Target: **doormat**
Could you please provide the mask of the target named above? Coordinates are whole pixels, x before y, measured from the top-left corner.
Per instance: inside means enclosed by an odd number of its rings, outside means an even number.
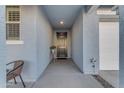
[[[57,58],[57,60],[67,60],[67,58]]]

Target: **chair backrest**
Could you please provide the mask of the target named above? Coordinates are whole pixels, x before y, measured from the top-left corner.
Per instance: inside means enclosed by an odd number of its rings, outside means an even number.
[[[7,73],[7,81],[12,79],[15,78],[15,77],[20,75],[21,74],[24,63],[24,61],[22,60],[18,60],[11,63],[14,63],[14,66],[12,70]]]
[[[14,67],[13,69],[15,70],[13,70],[14,74],[19,75],[21,74],[24,63],[24,61],[22,60],[17,60],[16,62],[15,60]]]

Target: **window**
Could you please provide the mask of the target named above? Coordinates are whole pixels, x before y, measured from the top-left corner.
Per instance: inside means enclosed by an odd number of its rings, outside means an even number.
[[[20,7],[18,6],[7,6],[6,9],[6,39],[9,40],[20,40]]]

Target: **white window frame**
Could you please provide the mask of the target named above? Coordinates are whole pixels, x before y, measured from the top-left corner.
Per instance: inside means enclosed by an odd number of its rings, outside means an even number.
[[[6,24],[10,23],[14,23],[12,24],[17,23],[19,24],[19,40],[6,40],[6,44],[24,44],[24,41],[21,40],[21,8],[19,5],[20,18],[20,20],[17,22],[13,21],[15,22],[9,22],[8,19],[8,12],[6,15]],[[7,13],[7,8],[6,11]],[[7,6],[6,5],[6,7],[7,7]]]

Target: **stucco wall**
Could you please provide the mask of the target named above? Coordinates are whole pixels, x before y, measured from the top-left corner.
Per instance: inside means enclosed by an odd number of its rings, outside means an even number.
[[[12,44],[7,45],[7,62],[11,62],[11,61],[20,59],[25,61],[22,77],[24,78],[24,81],[35,81],[42,73],[50,61],[49,52],[49,48],[51,41],[51,29],[50,25],[47,20],[41,7],[39,6],[21,6],[21,40],[24,41],[24,44],[20,44],[10,45]]]
[[[120,67],[119,74],[119,83],[120,81],[119,85],[120,87],[124,87],[124,6],[119,6],[119,12],[120,18],[119,23],[120,21],[119,26],[119,69]]]
[[[72,57],[74,61],[80,69],[80,70],[86,74],[98,74],[99,66],[99,26],[98,22],[99,24],[99,19],[96,13],[96,11],[92,11],[90,14],[86,13],[83,9],[80,14],[76,20],[72,28]],[[91,58],[94,58],[96,61],[95,65],[95,69],[91,67],[93,66],[92,65],[90,61]]]
[[[36,21],[35,6],[23,6],[19,7],[21,8],[21,22],[20,29],[21,33],[20,37],[21,35],[21,40],[24,41],[24,44],[11,44],[7,45],[7,62],[11,62],[11,61],[20,59],[25,61],[23,72],[23,73],[22,77],[23,75],[24,80],[29,81],[34,81],[36,78],[36,68],[37,70],[36,65],[37,60],[36,57],[36,26],[35,26],[36,24],[35,19]]]
[[[83,16],[83,67],[84,73],[89,74],[98,74],[99,66],[99,19],[97,15],[95,10],[93,11],[89,14],[90,13],[85,13],[84,11]],[[95,65],[95,69],[93,68],[91,63],[90,60],[92,58],[94,58],[96,60]]]
[[[0,6],[0,87],[6,87],[6,51],[5,40],[6,42],[5,38],[6,34],[5,36],[5,6]]]
[[[50,49],[49,49],[52,44],[52,28],[48,20],[43,12],[42,8],[41,6],[37,6],[36,11],[37,9],[36,13],[37,11],[36,15],[37,14],[36,20],[36,24],[37,38],[37,60],[38,58],[37,63],[37,69],[38,67],[37,72],[38,75],[39,77],[48,65],[51,60],[50,53]]]
[[[83,9],[78,16],[74,24],[73,23],[72,32],[72,58],[77,66],[79,67],[82,72],[83,72]]]

